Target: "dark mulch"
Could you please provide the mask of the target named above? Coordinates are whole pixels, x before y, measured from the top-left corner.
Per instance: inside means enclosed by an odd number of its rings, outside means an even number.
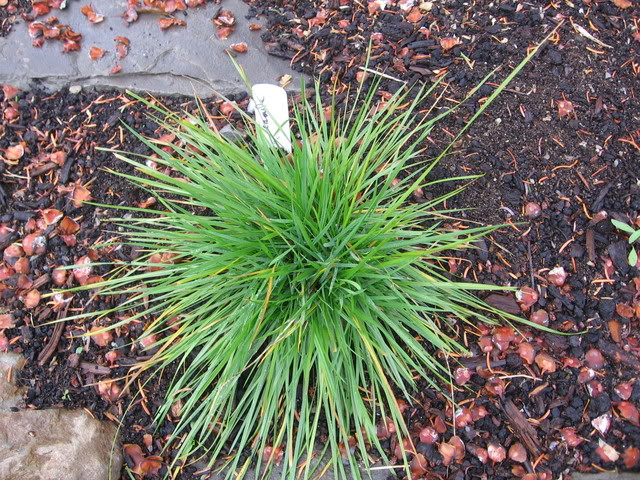
[[[545,3],[432,2],[421,2],[423,10],[403,9],[389,1],[384,11],[342,0],[289,2],[256,0],[255,14],[265,14],[269,24],[263,38],[272,54],[291,58],[295,68],[318,75],[327,84],[337,83],[342,92],[363,79],[360,67],[371,35],[376,34],[370,66],[407,83],[430,82],[446,71],[444,106],[458,100],[490,70],[503,65],[496,82],[524,56],[526,50],[564,20],[556,36],[466,134],[436,170],[435,177],[481,174],[450,206],[474,209],[461,213],[470,220],[509,225],[492,234],[476,251],[451,260],[451,271],[466,279],[534,288],[540,299],[523,314],[544,309],[551,327],[574,334],[561,336],[526,329],[523,338],[506,329],[467,328],[464,338],[474,357],[462,360],[471,372],[460,371],[455,432],[466,446],[464,458],[447,463],[443,456],[454,432],[451,406],[424,384],[415,395],[416,403],[405,411],[420,454],[429,462],[429,473],[444,478],[513,478],[537,472],[539,478],[557,478],[573,471],[639,470],[633,447],[640,444],[640,427],[630,411],[640,404],[640,336],[640,273],[624,260],[629,248],[607,218],[636,222],[640,207],[637,78],[638,69],[637,7],[619,8],[611,1]],[[89,384],[126,375],[128,365],[145,356],[135,341],[145,324],[135,324],[116,332],[111,345],[104,347],[79,336],[94,325],[88,321],[66,322],[63,335],[42,366],[37,361],[54,337],[54,325],[43,325],[68,307],[70,312],[102,308],[101,300],[78,295],[66,306],[55,299],[27,297],[35,281],[45,282],[36,289],[43,295],[51,290],[53,268],[79,262],[83,257],[127,259],[128,252],[94,249],[95,245],[109,236],[106,210],[73,203],[73,196],[88,190],[95,201],[108,204],[136,205],[148,197],[102,169],[127,170],[97,146],[147,153],[120,124],[120,119],[156,139],[165,133],[143,115],[143,109],[117,93],[58,93],[24,92],[1,102],[2,112],[12,109],[0,125],[0,210],[0,250],[4,251],[5,269],[0,272],[0,301],[15,318],[15,327],[3,330],[12,350],[21,352],[30,360],[24,375],[30,404],[39,409],[54,406],[87,407],[100,418],[120,418],[139,385],[118,400],[109,397],[125,383],[121,379],[100,391]],[[145,385],[145,396],[124,419],[123,442],[145,446],[144,434],[152,435],[151,455],[157,453],[168,430],[155,431],[150,414],[162,399],[162,382]],[[435,156],[494,89],[490,83],[438,127],[426,147],[428,155]],[[46,251],[18,264],[22,272],[6,277],[18,259],[7,255],[7,246],[40,229],[48,232]],[[60,230],[42,223],[42,209],[56,209],[78,222],[80,231],[63,239]],[[480,460],[491,444],[493,457],[521,442],[527,453],[527,462]],[[439,442],[432,446],[417,440],[425,425],[441,429]],[[594,348],[604,355],[605,365],[589,371],[585,353]],[[173,109],[194,107],[188,99],[162,99]],[[518,352],[525,352],[529,343],[540,356],[529,365]],[[606,461],[601,439],[621,456],[616,462]],[[228,120],[217,112],[219,101],[206,103],[220,127]],[[383,80],[380,89],[391,93],[404,85],[397,80]],[[492,299],[517,312],[520,307],[507,297]],[[568,276],[564,283],[548,273],[561,266]],[[609,47],[604,47],[578,33],[580,26]],[[593,427],[606,422],[611,414],[611,425],[602,435]],[[538,216],[525,216],[525,206],[541,208]],[[195,466],[179,478],[201,478]],[[5,29],[6,11],[0,7],[0,21]],[[574,110],[561,118],[559,106]],[[573,445],[572,432],[584,440]],[[119,354],[111,366],[109,351]]]

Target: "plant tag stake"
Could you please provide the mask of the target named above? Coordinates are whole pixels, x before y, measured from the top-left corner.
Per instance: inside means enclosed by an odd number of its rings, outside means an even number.
[[[254,105],[256,122],[268,132],[272,145],[282,148],[290,153],[292,148],[291,145],[288,104],[286,91],[280,86],[269,84],[257,84],[252,87],[252,98]]]

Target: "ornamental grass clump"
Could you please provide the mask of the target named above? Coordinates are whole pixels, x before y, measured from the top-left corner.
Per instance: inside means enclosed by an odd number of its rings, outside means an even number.
[[[400,395],[409,398],[418,378],[435,385],[450,378],[440,355],[466,353],[452,333],[461,323],[494,322],[495,311],[471,292],[495,287],[452,281],[445,275],[446,252],[468,247],[491,227],[457,228],[446,226],[452,213],[441,207],[459,188],[420,204],[408,200],[417,187],[428,191],[441,180],[427,181],[427,176],[446,150],[436,159],[424,159],[421,148],[437,121],[450,113],[422,110],[435,86],[412,96],[404,89],[384,102],[374,93],[360,93],[345,109],[334,105],[331,119],[325,116],[319,90],[294,108],[293,127],[296,138],[290,155],[274,146],[268,133],[247,118],[247,140],[234,144],[210,126],[205,116],[171,113],[154,103],[155,120],[176,137],[172,144],[137,136],[154,154],[151,164],[145,156],[116,152],[119,159],[135,166],[139,176],[120,174],[158,198],[158,209],[120,207],[137,214],[114,221],[126,232],[114,243],[132,246],[144,254],[114,270],[107,281],[89,286],[104,296],[128,296],[110,312],[133,312],[121,323],[143,319],[148,321],[144,336],[154,336],[157,353],[137,368],[159,374],[174,372],[165,402],[155,416],[159,424],[181,404],[179,419],[170,438],[179,453],[174,466],[195,456],[226,465],[227,478],[241,477],[252,467],[263,473],[279,462],[279,478],[310,478],[322,468],[321,457],[329,461],[338,479],[360,478],[359,470],[377,456],[386,458],[376,431],[382,419],[393,424],[400,446],[409,435],[396,401]],[[515,71],[475,114],[473,122],[514,75]]]

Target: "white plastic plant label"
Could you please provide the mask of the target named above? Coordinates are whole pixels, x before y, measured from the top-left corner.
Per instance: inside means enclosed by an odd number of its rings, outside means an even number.
[[[291,143],[287,94],[285,90],[280,86],[269,84],[257,84],[252,87],[252,99],[254,104],[255,116],[256,122],[271,134],[275,146],[282,148],[288,152],[291,152]]]

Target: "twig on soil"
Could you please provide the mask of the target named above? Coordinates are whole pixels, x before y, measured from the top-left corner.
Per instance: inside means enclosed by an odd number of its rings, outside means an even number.
[[[519,437],[525,446],[530,452],[534,458],[540,457],[540,444],[535,430],[510,399],[500,403],[500,406],[510,423],[513,427],[517,436]]]
[[[58,313],[58,321],[55,326],[53,333],[49,342],[45,348],[41,352],[38,357],[38,364],[43,367],[55,352],[59,343],[66,321],[65,319],[70,303],[65,307],[66,308]]]
[[[604,355],[608,357],[612,360],[617,363],[621,363],[627,366],[640,370],[640,360],[639,360],[616,345],[601,339],[598,342],[598,347]]]

